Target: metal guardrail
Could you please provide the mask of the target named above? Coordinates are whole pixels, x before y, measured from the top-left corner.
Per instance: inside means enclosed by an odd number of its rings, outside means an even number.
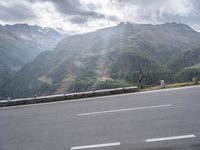
[[[87,91],[88,92],[70,93],[58,94],[54,95],[44,96],[38,96],[40,97],[35,96],[31,98],[24,98],[16,99],[10,100],[12,99],[6,100],[4,100],[0,101],[0,107],[12,106],[19,105],[33,104],[40,103],[53,102],[57,101],[61,101],[77,99],[93,97],[105,96],[108,95],[121,94],[126,93],[137,92],[138,90],[139,89],[135,86],[133,87],[129,87],[119,88],[111,89]]]

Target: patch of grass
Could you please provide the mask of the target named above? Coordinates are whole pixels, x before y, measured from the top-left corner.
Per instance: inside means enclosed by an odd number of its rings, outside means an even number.
[[[97,80],[95,84],[94,83],[95,89],[99,90],[104,89],[109,89],[113,88],[126,87],[130,86],[132,85],[123,80],[117,80],[107,79],[109,78],[105,79],[104,77],[104,80]]]
[[[140,91],[144,91],[154,90],[163,89],[171,88],[182,87],[195,85],[191,82],[183,82],[181,83],[176,83],[170,84],[166,84],[165,88],[162,88],[159,86],[143,87],[145,88]],[[200,81],[199,81],[197,85],[200,85]]]

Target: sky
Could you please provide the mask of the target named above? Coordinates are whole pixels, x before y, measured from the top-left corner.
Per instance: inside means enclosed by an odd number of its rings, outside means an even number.
[[[196,30],[200,31],[200,0],[0,0],[0,24],[6,24],[27,23],[31,25],[38,25],[44,27],[49,27],[66,31],[68,33],[83,33],[97,30],[98,29],[116,25],[121,22],[127,22],[146,24],[158,24],[168,22],[174,22],[187,24]]]

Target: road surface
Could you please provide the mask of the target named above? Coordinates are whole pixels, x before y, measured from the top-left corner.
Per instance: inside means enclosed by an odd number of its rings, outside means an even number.
[[[181,88],[159,91],[155,91],[109,96],[62,102],[11,107],[5,108],[0,108],[0,150],[77,150],[81,149],[86,150],[168,150],[200,150],[200,85],[193,87]]]

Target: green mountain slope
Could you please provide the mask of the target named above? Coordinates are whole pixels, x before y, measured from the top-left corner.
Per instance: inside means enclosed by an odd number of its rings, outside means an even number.
[[[15,73],[21,69],[21,67],[31,60],[40,53],[44,51],[50,50],[54,48],[59,40],[62,38],[62,35],[58,33],[51,29],[48,29],[49,31],[40,27],[36,26],[30,26],[26,24],[17,24],[15,25],[8,25],[4,26],[0,25],[0,87],[8,80],[12,79],[11,78]],[[40,32],[44,31],[47,33],[42,33]]]
[[[175,75],[177,79],[179,82],[186,81],[190,81],[192,77],[200,77],[200,47],[199,45],[185,51],[174,59],[174,60],[169,63],[168,65],[171,70],[176,73]]]
[[[6,84],[3,96],[22,97],[31,96],[35,94],[40,95],[44,95],[56,93],[82,91],[92,89],[92,87],[103,88],[113,87],[132,84],[137,84],[138,80],[138,74],[139,68],[142,68],[143,74],[143,84],[153,85],[154,84],[158,84],[160,79],[165,79],[172,83],[174,79],[168,65],[172,60],[183,53],[187,49],[192,47],[200,42],[200,34],[184,24],[168,23],[160,25],[147,25],[124,23],[120,23],[119,25],[112,27],[81,35],[77,35],[65,38],[57,45],[54,51],[42,53],[29,63],[22,68],[14,77],[11,81]]]

